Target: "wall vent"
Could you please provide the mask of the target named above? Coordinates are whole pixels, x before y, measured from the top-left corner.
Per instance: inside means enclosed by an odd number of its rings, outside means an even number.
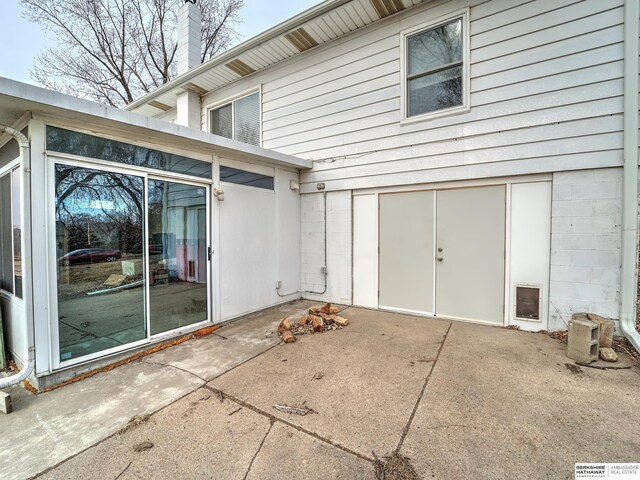
[[[303,28],[301,27],[285,35],[285,38],[297,48],[301,52],[302,52],[318,45],[317,41]]]
[[[245,76],[255,72],[255,70],[244,62],[241,60],[237,59],[230,62],[225,65],[225,66],[236,73],[241,76]]]
[[[379,17],[382,18],[389,16],[405,9],[405,7],[401,0],[370,0]]]
[[[519,320],[534,321],[541,321],[541,285],[523,284],[515,285],[515,318]]]

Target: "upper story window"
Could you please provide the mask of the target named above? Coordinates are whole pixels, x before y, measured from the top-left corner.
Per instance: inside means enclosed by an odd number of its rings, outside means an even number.
[[[233,100],[223,105],[210,110],[209,127],[211,133],[254,145],[260,146],[260,92],[256,92]]]
[[[405,50],[405,87],[406,109],[405,118],[419,118],[468,109],[468,42],[466,38],[466,13],[463,13],[432,26],[418,28],[404,34]]]

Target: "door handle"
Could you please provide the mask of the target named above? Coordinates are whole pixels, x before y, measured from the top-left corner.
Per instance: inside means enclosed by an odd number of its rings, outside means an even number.
[[[443,257],[438,256],[437,259],[438,262],[442,262],[443,261]]]

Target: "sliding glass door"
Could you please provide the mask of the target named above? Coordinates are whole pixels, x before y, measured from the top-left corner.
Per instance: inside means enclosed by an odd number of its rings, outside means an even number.
[[[155,336],[209,320],[208,185],[154,178],[142,173],[130,173],[125,169],[111,169],[63,162],[55,163],[55,268],[57,279],[57,325],[58,363],[63,366],[114,352],[153,340]]]
[[[207,187],[167,181],[150,179],[148,183],[148,197],[149,253],[148,262],[149,280],[150,333],[154,335],[207,320],[208,277],[207,268]]]
[[[139,176],[57,163],[55,167],[55,207],[59,353],[60,361],[66,361],[117,348],[147,338],[147,324],[145,312],[145,280],[142,269],[144,260],[145,180]]]

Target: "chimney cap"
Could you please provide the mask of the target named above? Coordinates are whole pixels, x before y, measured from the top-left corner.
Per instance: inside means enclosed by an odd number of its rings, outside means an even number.
[[[184,0],[184,3],[191,3],[195,5],[196,4],[196,0]]]

